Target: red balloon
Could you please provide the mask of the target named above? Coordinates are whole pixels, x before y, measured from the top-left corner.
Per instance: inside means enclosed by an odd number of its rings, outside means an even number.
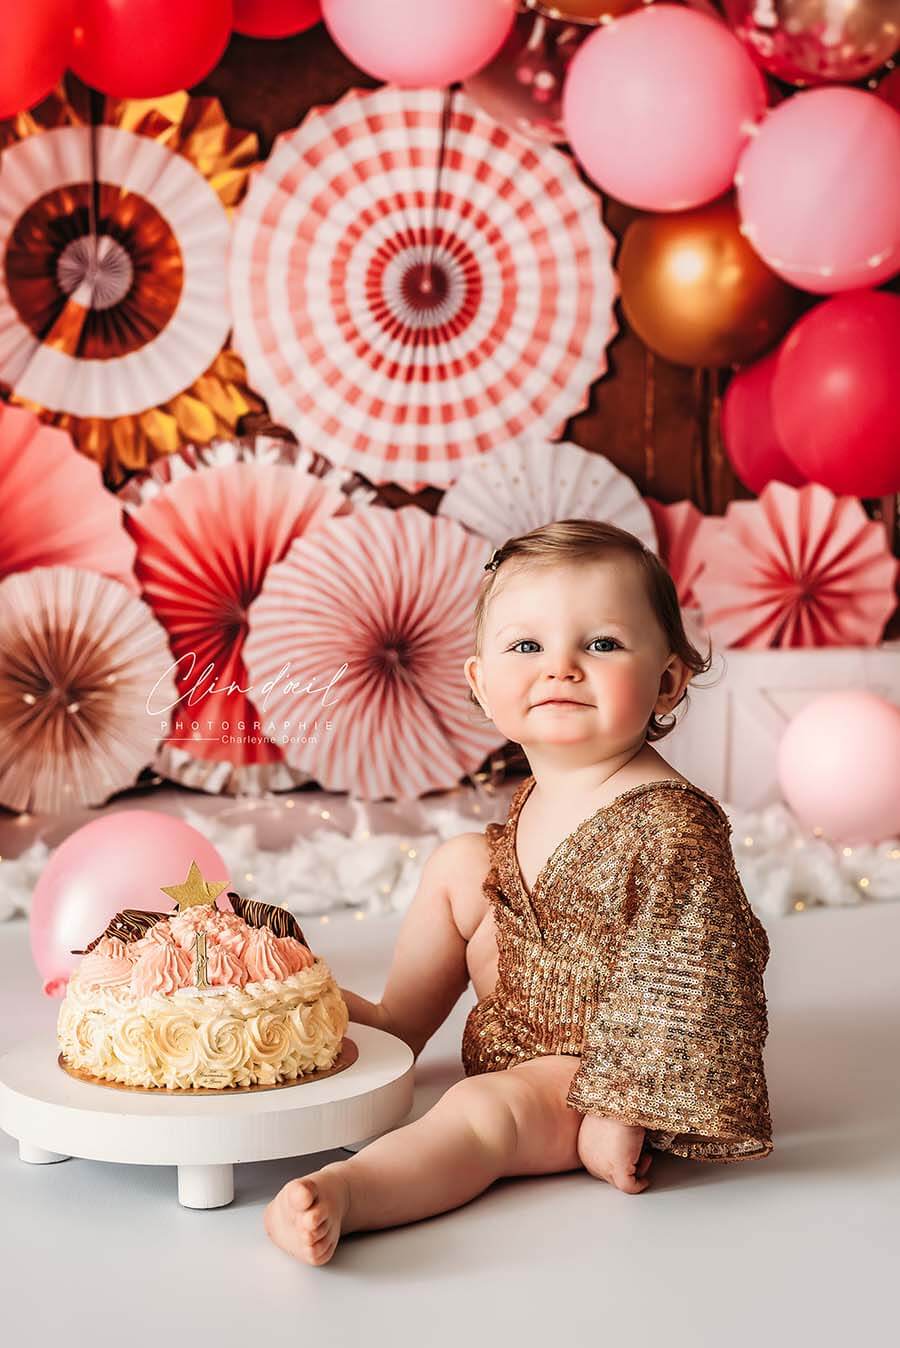
[[[795,487],[805,486],[806,479],[783,449],[778,439],[772,417],[772,385],[778,357],[778,350],[739,370],[730,381],[722,403],[721,425],[723,438],[729,459],[740,480],[757,495],[773,480]]]
[[[171,0],[78,0],[71,67],[84,82],[111,96],[121,98],[147,98],[161,96],[196,84],[218,63],[228,43],[232,25],[232,0],[190,0],[189,4]]]
[[[888,292],[857,290],[838,295],[815,307],[798,321],[779,349],[772,391],[775,430],[786,451],[810,481],[822,483],[837,495],[876,497],[900,490],[900,402],[897,398],[897,373],[900,368],[900,296]]]
[[[294,35],[306,30],[321,20],[322,15],[320,0],[234,0],[234,12],[233,27],[236,32],[253,37],[274,39]]]
[[[895,67],[887,73],[883,79],[878,83],[875,92],[876,96],[889,104],[895,111],[900,112],[900,67]]]
[[[32,106],[46,96],[60,80],[69,57],[75,0],[28,0],[6,8],[3,17],[2,41],[0,45],[0,118],[8,117]]]

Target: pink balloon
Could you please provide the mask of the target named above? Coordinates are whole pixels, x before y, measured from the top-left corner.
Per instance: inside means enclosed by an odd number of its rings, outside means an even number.
[[[730,381],[723,400],[721,417],[722,435],[731,464],[741,481],[752,491],[758,494],[773,480],[795,487],[804,486],[806,479],[783,449],[776,433],[772,417],[771,391],[778,355],[777,350],[739,370]]]
[[[648,210],[669,211],[688,209],[718,197],[730,187],[743,142],[766,107],[765,80],[745,50],[722,23],[696,11],[658,3],[596,30],[577,52],[569,68],[563,96],[563,118],[569,144],[589,175],[606,191],[626,203]]]
[[[361,69],[382,80],[406,87],[449,84],[468,77],[490,61],[504,42],[512,26],[516,11],[515,0],[380,0],[322,0],[323,19],[335,43]]]
[[[793,717],[780,741],[777,756],[777,774],[785,801],[801,823],[811,831],[818,828],[832,841],[843,843],[879,843],[900,835],[900,708],[883,698],[864,690],[843,690],[822,694]]]
[[[885,292],[857,291],[829,299],[809,311],[794,326],[779,348],[772,388],[773,418],[777,435],[783,447],[809,481],[820,482],[837,495],[875,497],[900,490],[900,402],[897,398],[897,383],[900,366],[900,296]]]
[[[119,810],[89,822],[70,835],[53,853],[35,887],[30,914],[30,935],[34,961],[43,978],[46,995],[63,996],[69,975],[81,958],[70,951],[83,948],[103,930],[115,913],[129,907],[162,912],[170,911],[175,905],[159,888],[183,882],[194,859],[207,880],[227,880],[229,871],[216,849],[201,833],[176,817],[145,810]]]
[[[735,180],[745,236],[773,271],[794,285],[819,294],[876,285],[900,270],[900,116],[885,102],[862,90],[828,87],[794,95],[771,112],[743,153]]]

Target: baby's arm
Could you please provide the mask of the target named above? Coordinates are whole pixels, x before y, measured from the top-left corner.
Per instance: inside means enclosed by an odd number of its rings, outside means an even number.
[[[487,905],[481,889],[489,867],[488,845],[483,833],[464,833],[439,845],[423,866],[419,886],[400,928],[382,1001],[374,1004],[341,988],[352,1020],[382,1028],[404,1040],[418,1057],[425,1045],[447,1017],[470,981],[466,960],[467,936],[461,932],[456,917]],[[463,931],[471,932],[474,926],[463,921]]]

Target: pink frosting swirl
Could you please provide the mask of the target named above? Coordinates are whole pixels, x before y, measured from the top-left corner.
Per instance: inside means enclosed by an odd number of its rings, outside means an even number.
[[[291,937],[276,938],[276,944],[283,957],[288,965],[288,976],[298,972],[313,965],[315,958],[309,948],[302,943]]]
[[[131,992],[139,998],[158,992],[170,995],[179,988],[188,985],[192,980],[192,957],[173,942],[168,943],[152,942],[140,955],[132,970],[131,981]]]
[[[78,970],[78,977],[87,986],[101,987],[130,980],[133,962],[129,954],[129,947],[117,938],[103,937],[94,948],[82,960]]]
[[[250,928],[244,960],[250,982],[257,982],[269,979],[282,981],[289,976],[292,970],[290,956],[281,948],[286,938],[277,938],[268,927]]]
[[[247,971],[242,961],[224,943],[212,942],[207,947],[207,978],[210,986],[234,986],[243,987],[248,981]]]
[[[315,957],[303,943],[289,937],[278,937],[267,927],[250,927],[240,916],[208,905],[199,905],[159,921],[139,940],[128,945],[115,938],[104,938],[82,962],[78,975],[87,984],[97,986],[128,981],[133,995],[140,997],[154,993],[170,994],[182,987],[193,986],[195,979],[195,943],[199,931],[207,936],[207,977],[210,985],[244,987],[248,982],[281,981],[313,965]]]
[[[210,907],[198,906],[177,915],[171,921],[172,936],[182,949],[193,952],[197,932],[203,932],[208,936],[210,946],[215,942],[228,948],[237,959],[241,960],[245,949],[249,930],[245,922],[232,913],[226,913]]]
[[[136,960],[147,950],[156,945],[169,943],[172,938],[171,927],[168,919],[164,918],[150,927],[144,936],[138,940],[130,943],[129,949],[132,953],[132,958]]]

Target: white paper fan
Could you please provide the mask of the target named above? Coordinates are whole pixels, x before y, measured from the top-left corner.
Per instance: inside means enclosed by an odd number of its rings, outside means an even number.
[[[631,479],[600,454],[591,453],[570,442],[552,442],[526,437],[510,442],[465,465],[456,483],[445,493],[438,512],[452,518],[496,547],[513,537],[558,520],[574,518],[609,522],[631,533],[656,553],[657,539],[652,514]]]

